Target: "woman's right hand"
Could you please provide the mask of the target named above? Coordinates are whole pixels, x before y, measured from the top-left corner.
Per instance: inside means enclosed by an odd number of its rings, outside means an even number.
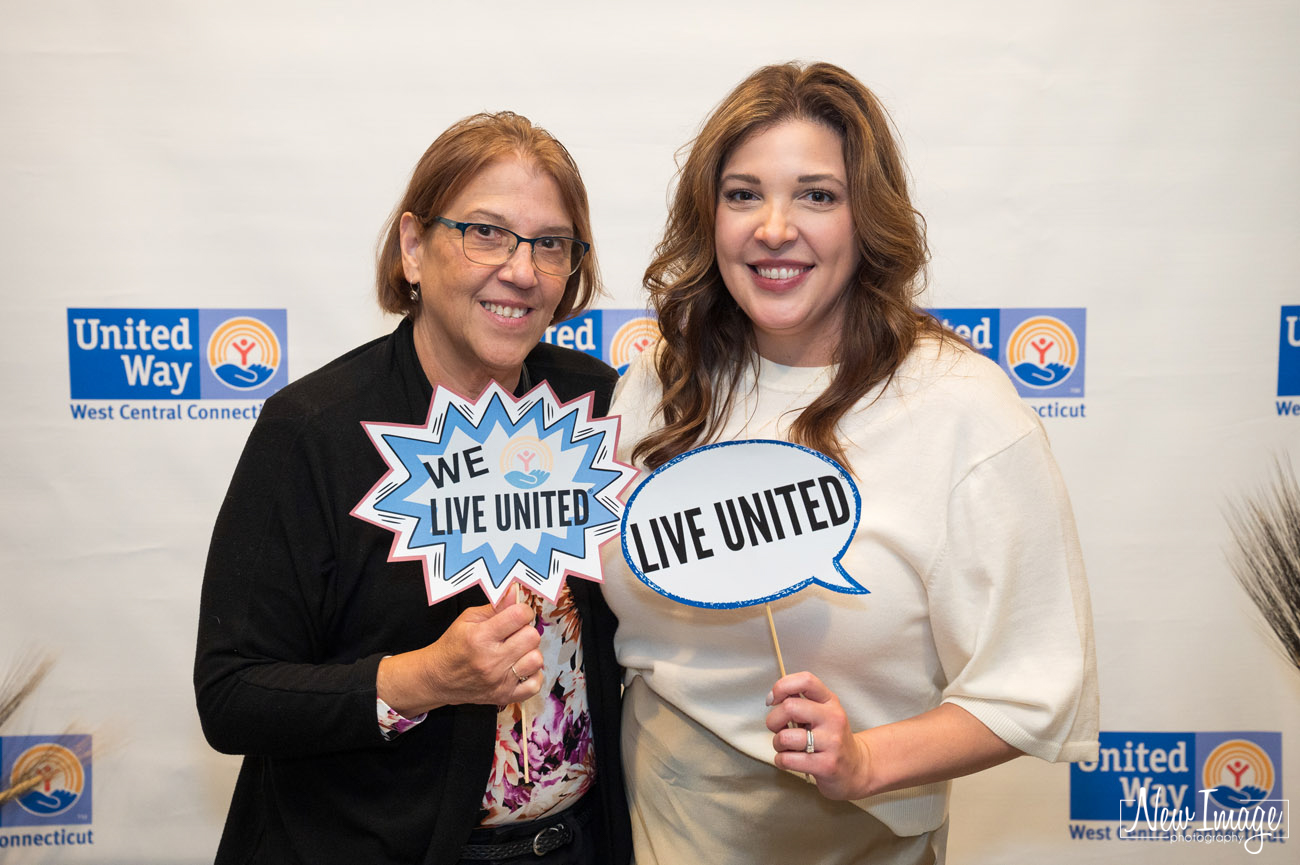
[[[527,604],[513,603],[498,609],[487,605],[465,609],[437,641],[421,649],[385,658],[379,664],[377,680],[378,696],[392,708],[408,718],[444,705],[465,704],[505,705],[524,701],[538,693],[542,685],[543,658],[539,650],[540,636],[534,624],[534,612]]]

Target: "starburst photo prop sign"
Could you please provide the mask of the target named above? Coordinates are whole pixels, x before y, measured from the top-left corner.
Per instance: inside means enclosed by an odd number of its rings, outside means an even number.
[[[618,495],[635,474],[635,469],[616,461],[618,418],[592,418],[592,394],[562,404],[545,382],[517,399],[494,382],[474,401],[440,387],[435,390],[427,421],[419,426],[364,421],[363,428],[390,468],[351,514],[395,534],[388,561],[422,560],[430,605],[479,584],[494,606],[515,582],[555,602],[567,574],[601,582],[599,546],[619,533],[623,510]]]

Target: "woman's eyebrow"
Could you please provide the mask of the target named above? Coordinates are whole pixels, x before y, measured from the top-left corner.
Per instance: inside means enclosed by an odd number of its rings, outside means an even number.
[[[469,212],[467,221],[486,223],[514,230],[505,216],[490,210],[474,209]],[[553,225],[543,227],[537,237],[552,236],[567,236],[576,230],[570,225]]]
[[[836,175],[829,173],[801,175],[797,178],[799,183],[807,183],[831,181],[843,185],[843,181]]]

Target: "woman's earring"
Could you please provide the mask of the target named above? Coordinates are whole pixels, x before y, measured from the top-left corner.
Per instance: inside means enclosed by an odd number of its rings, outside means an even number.
[[[410,301],[414,303],[419,301],[420,297],[420,291],[419,284],[411,284],[408,294]]]

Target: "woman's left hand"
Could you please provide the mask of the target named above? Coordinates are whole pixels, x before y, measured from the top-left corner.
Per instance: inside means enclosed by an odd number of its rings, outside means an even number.
[[[767,702],[773,707],[766,717],[766,726],[774,733],[775,765],[779,768],[807,774],[814,779],[820,792],[828,798],[839,800],[862,798],[869,787],[871,767],[871,755],[865,742],[854,733],[838,698],[819,678],[808,672],[798,672],[777,680]],[[815,749],[811,754],[807,750],[810,742]]]

